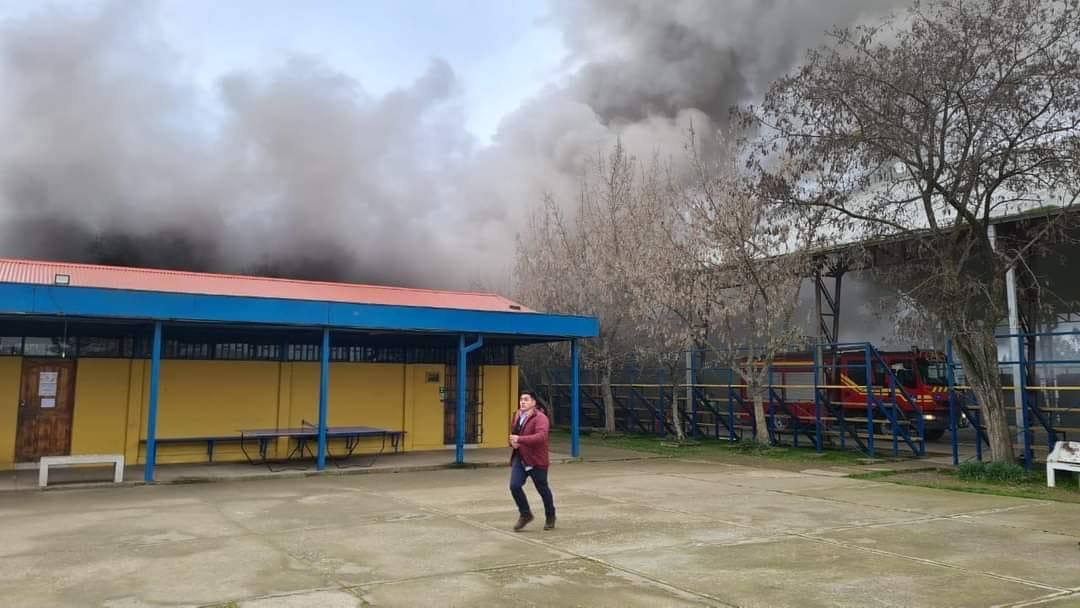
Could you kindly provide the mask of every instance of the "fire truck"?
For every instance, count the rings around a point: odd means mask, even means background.
[[[948,392],[946,359],[943,353],[915,349],[908,351],[874,351],[870,358],[870,379],[867,378],[867,354],[863,348],[825,354],[818,374],[817,387],[823,424],[826,429],[839,430],[842,420],[864,432],[867,425],[868,383],[875,399],[875,434],[892,434],[886,409],[896,407],[899,411],[896,419],[906,421],[913,436],[917,430],[916,417],[922,415],[926,441],[937,441],[948,429]],[[776,358],[771,367],[771,388],[764,399],[767,416],[771,410],[774,427],[783,432],[791,432],[797,423],[806,433],[816,424],[815,378],[813,356],[806,354],[791,354]],[[750,423],[753,405],[752,397],[744,386],[740,389],[742,404],[740,422],[745,425]]]

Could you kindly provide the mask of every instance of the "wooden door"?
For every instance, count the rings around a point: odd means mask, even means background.
[[[24,359],[23,363],[16,444],[16,462],[36,462],[41,456],[68,455],[70,451],[73,416],[75,376],[76,365],[74,360],[50,359]]]

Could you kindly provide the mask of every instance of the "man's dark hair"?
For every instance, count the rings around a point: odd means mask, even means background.
[[[519,400],[520,396],[529,395],[536,405],[536,409],[543,413],[546,417],[548,415],[548,411],[546,407],[539,399],[536,393],[532,391],[528,390],[519,391]]]

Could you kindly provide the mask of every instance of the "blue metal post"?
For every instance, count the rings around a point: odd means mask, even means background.
[[[149,482],[154,481],[154,475],[156,460],[156,427],[159,397],[160,375],[162,343],[162,322],[156,321],[154,327],[151,357],[151,370],[149,392],[146,450],[144,473],[144,481]]]
[[[456,464],[464,464],[464,446],[466,427],[465,423],[466,413],[466,386],[467,354],[483,346],[483,336],[479,337],[477,342],[466,346],[464,334],[460,334],[459,342],[457,370],[456,439]]]
[[[772,444],[773,433],[776,433],[777,444],[779,444],[779,433],[777,430],[775,419],[775,407],[772,388],[773,384],[772,376],[773,372],[772,365],[767,366],[767,382],[768,410],[765,421],[767,429],[773,431],[768,433]]]
[[[319,405],[317,470],[324,470],[326,462],[327,442],[328,404],[330,360],[330,328],[323,328],[322,345],[320,353],[320,382]]]
[[[457,377],[456,414],[456,440],[455,463],[464,464],[464,447],[466,404],[466,377],[467,355],[464,335],[459,335],[459,345],[457,363]]]
[[[669,410],[666,403],[666,395],[664,391],[664,379],[662,371],[658,369],[656,373],[657,399],[659,417],[655,411],[653,417],[653,425],[654,433],[666,433],[664,426],[664,420],[666,420],[666,414]],[[681,423],[676,418],[673,422],[673,428]]]
[[[733,370],[729,367],[728,394],[728,411],[730,435],[731,441],[738,441],[738,436],[735,430],[736,420],[736,416],[734,406],[734,393],[733,380],[734,375]]]
[[[954,466],[959,466],[959,445],[958,438],[959,424],[957,406],[955,392],[955,385],[953,365],[952,339],[948,337],[946,345],[946,370],[947,390],[952,453]],[[976,441],[977,443],[980,439],[976,431]]]
[[[819,343],[815,348],[815,358],[814,365],[813,384],[815,412],[816,440],[816,451],[820,454],[823,450],[823,432],[820,397],[819,390],[821,365],[822,359],[821,346]]]
[[[571,340],[571,457],[577,459],[580,455],[580,348],[578,339]]]
[[[800,417],[797,409],[793,418],[793,447],[798,448],[799,446],[799,435],[801,434]]]
[[[981,408],[976,408],[972,413],[977,419],[971,422],[975,426],[976,432],[976,458],[978,462],[982,462],[982,454],[983,450],[982,445],[982,434],[981,425],[983,418]]]
[[[925,418],[923,412],[922,414],[921,408],[915,403],[913,408],[918,407],[916,411],[916,416],[918,431],[920,439],[919,444],[919,456],[926,457]],[[917,399],[917,395],[911,395],[914,397]]]
[[[867,411],[867,422],[868,436],[867,440],[868,456],[872,458],[874,454],[874,406],[875,402],[873,370],[871,355],[870,350],[871,346],[867,343],[864,347],[865,377],[867,395],[866,399]]]
[[[890,397],[892,401],[892,411],[891,426],[893,446],[893,454],[896,458],[899,452],[898,447],[898,434],[897,421],[898,416],[897,411],[899,407],[896,395],[895,376],[891,373],[889,374],[890,392]],[[914,407],[911,412],[915,412]]]
[[[691,430],[691,437],[696,439],[699,435],[695,393],[696,375],[696,354],[694,350],[690,349],[687,354],[688,363],[687,378],[687,402],[688,408],[690,412]]]
[[[833,387],[837,386],[840,379],[834,366],[832,375],[829,379],[830,387],[827,393],[830,403],[834,406],[839,425],[840,447],[842,451],[846,451],[846,433],[848,424],[845,418],[845,408],[847,404],[842,401],[846,401],[840,391],[834,391]],[[832,394],[839,396],[841,402],[837,407],[837,404],[832,404]],[[837,357],[834,352],[833,361],[835,367]],[[848,366],[852,365],[849,362]]]
[[[1018,344],[1018,350],[1019,356],[1018,377],[1014,382],[1014,390],[1020,391],[1023,430],[1022,430],[1023,437],[1024,463],[1025,469],[1031,470],[1033,457],[1031,442],[1031,425],[1029,415],[1028,398],[1026,388],[1026,371],[1025,350],[1023,341],[1024,335],[1019,333],[1016,337]]]

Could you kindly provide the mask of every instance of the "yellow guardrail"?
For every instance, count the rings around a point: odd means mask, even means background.
[[[799,389],[858,390],[853,386],[830,384],[774,384],[761,386],[766,389]],[[681,390],[688,388],[701,389],[745,389],[749,386],[743,383],[729,384],[715,384],[697,383],[689,385],[680,383],[676,386]],[[639,383],[613,383],[608,386],[615,389],[621,388],[669,390],[673,384]],[[1056,392],[1080,392],[1080,386],[1067,385],[1069,386],[1030,386],[1026,389],[1035,392],[1047,393]],[[604,385],[599,383],[579,383],[580,388],[600,388]],[[552,387],[568,388],[573,385],[566,383],[552,383],[540,385]],[[975,390],[969,385],[956,385],[953,390],[962,391],[971,391]],[[875,393],[882,392],[886,393],[890,392],[890,387],[875,386]],[[1002,386],[1002,391],[1014,391],[1018,388],[1014,385]],[[1073,408],[1065,408],[1060,411],[1073,411]],[[860,389],[863,385],[857,385]]]
[[[697,383],[690,385],[680,383],[677,387],[681,389],[690,388],[717,389],[738,388],[748,388],[747,384],[711,384]],[[669,389],[672,384],[659,384],[611,383],[610,388],[656,388]],[[761,387],[763,388],[792,388],[813,389],[816,385],[810,384],[774,384]],[[849,387],[842,385],[832,385],[820,384],[815,387],[823,389],[844,389]],[[598,383],[579,383],[580,388],[594,388],[604,386]],[[565,388],[573,386],[568,383],[552,383],[540,385]]]
[[[771,384],[771,388],[816,388],[837,389],[852,388],[846,385],[812,384]],[[1027,390],[1045,392],[1064,391],[1062,392],[1080,391],[1080,386],[1067,385],[1051,386],[1037,385],[1039,386],[1026,386]],[[610,387],[635,388],[668,388],[673,385],[669,383],[660,384],[656,383],[611,383]],[[726,384],[695,383],[690,385],[680,383],[677,385],[684,388],[690,386],[696,388],[746,388],[746,384]],[[955,385],[953,390],[964,391],[974,391],[973,387],[969,385]],[[545,383],[541,386],[570,387],[571,383]],[[601,383],[584,383],[579,383],[579,387],[602,387]],[[1002,385],[1002,390],[1009,391],[1018,389],[1017,385]],[[891,387],[874,385],[876,389],[887,390]],[[902,387],[906,390],[911,390],[911,387]]]

